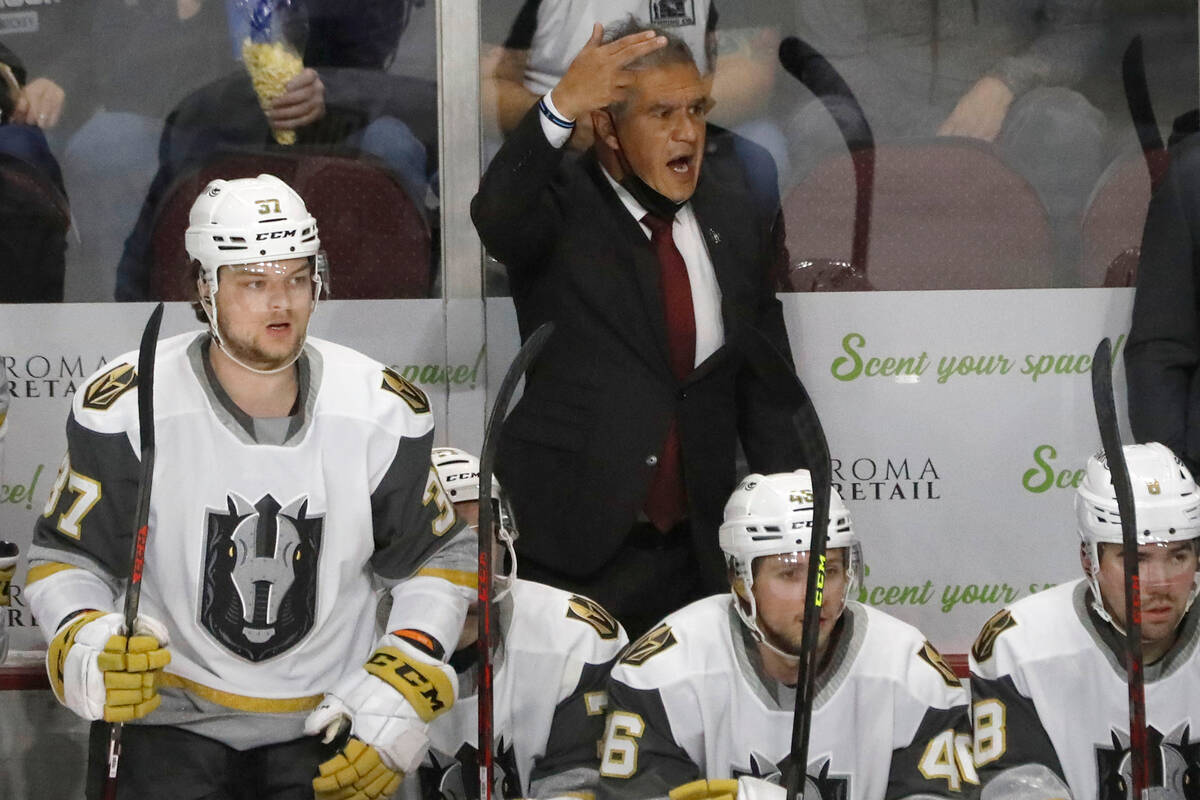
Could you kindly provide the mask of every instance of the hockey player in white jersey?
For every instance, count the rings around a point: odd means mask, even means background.
[[[313,798],[388,796],[424,756],[427,722],[453,705],[455,674],[442,659],[456,641],[472,594],[464,585],[474,573],[474,542],[458,520],[430,461],[434,422],[427,397],[393,370],[349,349],[306,335],[321,290],[317,225],[296,193],[274,175],[210,183],[192,206],[185,246],[198,268],[198,306],[209,329],[165,339],[158,344],[154,381],[156,457],[137,635],[123,637],[122,596],[127,575],[139,470],[136,352],[117,357],[76,394],[67,424],[68,452],[34,535],[26,590],[50,643],[47,667],[58,700],[87,720],[126,721],[117,797]],[[107,734],[101,722],[93,725],[88,793],[98,797]],[[387,586],[394,600],[385,635],[375,642],[375,584]]]
[[[496,798],[545,798],[594,792],[597,778],[597,743],[603,733],[604,683],[613,662],[628,640],[617,620],[591,599],[516,577],[515,527],[501,499],[498,484],[492,483],[493,497],[498,514],[497,549],[493,563],[508,566],[496,576],[495,609],[498,635],[493,657]],[[425,800],[478,797],[477,742],[477,609],[473,607],[450,662],[459,672],[459,697],[453,709],[430,725],[431,750],[420,772],[420,796]],[[457,448],[434,448],[433,461],[460,518],[472,526],[478,523],[479,460]],[[415,787],[407,781],[402,789],[404,797],[416,798]]]
[[[974,727],[974,752],[984,800],[1073,797],[1077,800],[1126,800],[1131,790],[1129,716],[1124,651],[1125,599],[1121,520],[1104,453],[1090,458],[1074,501],[1084,577],[1021,599],[986,622],[972,649],[970,661]],[[1148,783],[1155,797],[1183,800],[1195,797],[1200,781],[1200,664],[1197,610],[1191,606],[1200,583],[1197,554],[1200,549],[1200,491],[1187,469],[1163,444],[1151,443],[1123,447],[1135,501],[1139,550],[1146,715],[1150,767]]]
[[[606,798],[665,798],[670,790],[697,780],[724,781],[740,777],[743,794],[752,788],[756,797],[782,795],[782,790],[754,778],[778,783],[789,759],[813,511],[813,490],[809,471],[745,477],[727,502],[719,540],[729,566],[731,593],[704,598],[669,616],[630,647],[612,671],[609,683],[609,714],[602,753],[600,795]],[[835,491],[831,495],[828,558],[818,640],[818,663],[805,796],[809,800],[890,800],[907,797],[957,796],[971,787],[967,693],[939,653],[910,625],[851,600],[863,566],[860,545],[847,508]],[[687,787],[682,795],[696,796],[695,787]],[[967,764],[965,779],[958,765]]]

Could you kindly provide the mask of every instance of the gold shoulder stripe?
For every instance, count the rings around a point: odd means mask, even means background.
[[[137,386],[137,376],[135,367],[127,363],[120,363],[92,381],[85,390],[83,404],[85,408],[101,411],[106,410],[112,406],[121,395]]]
[[[397,395],[407,403],[414,413],[421,414],[430,412],[430,404],[428,398],[424,392],[389,366],[382,369],[383,375],[382,388]]]
[[[1003,609],[988,620],[981,630],[972,647],[972,654],[978,664],[990,659],[993,655],[995,642],[1001,633],[1017,625],[1008,609]]]
[[[961,683],[953,669],[941,654],[930,642],[926,641],[918,652],[918,656],[925,661],[938,672],[946,684],[952,688],[961,688]]]
[[[57,573],[62,571],[79,568],[70,564],[59,562],[50,562],[46,563],[40,563],[29,568],[26,578],[26,587]]]
[[[261,713],[292,713],[313,710],[325,696],[321,694],[292,698],[259,698],[229,693],[197,683],[172,673],[164,672],[158,676],[158,687],[180,689],[208,701],[231,709]]]
[[[608,640],[617,638],[619,627],[617,620],[599,604],[589,598],[577,595],[573,595],[568,601],[566,617],[579,620],[593,627],[601,639]]]
[[[645,634],[629,647],[621,659],[621,663],[640,666],[654,656],[674,646],[677,642],[670,627],[664,623]]]

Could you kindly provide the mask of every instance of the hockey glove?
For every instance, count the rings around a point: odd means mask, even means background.
[[[138,616],[133,637],[124,636],[124,615],[97,611],[85,611],[64,622],[51,641],[47,654],[47,667],[52,688],[58,700],[84,719],[123,722],[144,717],[162,702],[157,693],[157,682],[162,669],[170,660],[168,632],[162,623],[148,616]]]
[[[4,662],[8,648],[8,638],[7,634],[8,614],[7,608],[11,603],[10,586],[15,573],[19,552],[15,544],[0,540],[0,663]]]
[[[306,720],[305,731],[309,735],[323,734],[330,740],[344,718],[350,720],[353,736],[377,750],[387,768],[402,774],[414,772],[428,748],[427,723],[448,710],[453,704],[457,687],[457,676],[451,667],[395,635],[388,634],[382,637],[375,651],[363,668],[354,670],[334,687]]]
[[[352,736],[344,748],[335,756],[319,765],[319,776],[312,781],[316,800],[373,800],[390,797],[398,789],[404,774],[388,768],[383,762],[378,751]]]
[[[785,789],[779,785],[762,779],[744,776],[738,779],[700,779],[677,787],[669,792],[670,800],[784,800],[786,793]]]

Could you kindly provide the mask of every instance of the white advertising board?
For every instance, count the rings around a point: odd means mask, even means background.
[[[1132,290],[1085,290],[791,294],[782,296],[798,369],[820,412],[834,458],[836,478],[862,535],[869,569],[860,598],[918,625],[944,653],[965,653],[981,624],[1004,603],[1079,574],[1072,506],[1072,484],[1088,455],[1099,448],[1087,377],[1091,354],[1103,334],[1119,344],[1114,372],[1119,406],[1124,408],[1124,370],[1120,359],[1132,302]],[[110,358],[136,347],[149,305],[75,304],[4,307],[0,314],[0,364],[14,396],[0,499],[0,534],[26,547],[64,449],[63,428],[71,395],[86,376]],[[517,348],[516,320],[510,300],[487,302],[488,348],[483,348],[483,304],[434,300],[338,301],[321,304],[312,331],[395,365],[430,394],[439,418],[439,441],[479,448],[488,381],[494,389]],[[21,597],[23,564],[10,617],[17,650],[42,645]],[[171,304],[164,321],[163,336],[196,327],[188,305]]]

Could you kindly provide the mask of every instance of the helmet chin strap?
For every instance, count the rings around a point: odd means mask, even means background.
[[[225,356],[244,369],[259,375],[272,375],[280,373],[292,367],[299,358],[307,339],[307,324],[300,341],[300,345],[291,359],[281,366],[273,369],[261,369],[251,366],[240,359],[226,346],[218,324],[218,314],[215,301],[217,287],[210,282],[209,287],[209,295],[205,298],[201,298],[201,305],[210,324],[210,333]],[[318,281],[311,309],[315,310],[320,288]]]

